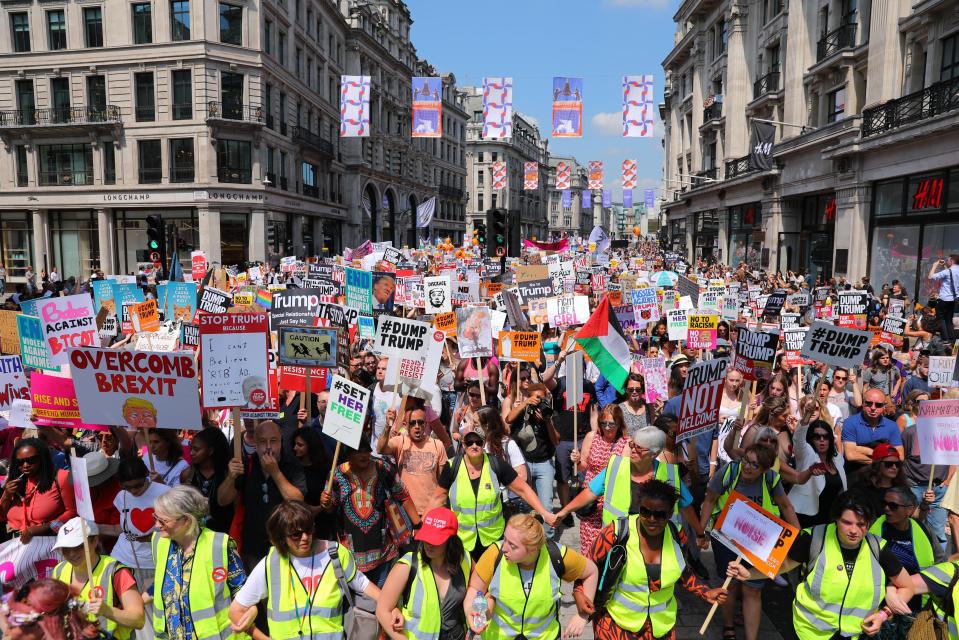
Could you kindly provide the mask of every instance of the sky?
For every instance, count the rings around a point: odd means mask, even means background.
[[[663,75],[661,63],[672,47],[675,28],[672,18],[679,4],[677,0],[487,0],[480,2],[461,0],[406,0],[413,20],[411,39],[420,57],[428,60],[440,73],[454,73],[458,86],[481,86],[483,76],[512,76],[514,109],[535,119],[543,136],[550,137],[549,152],[556,155],[573,155],[585,167],[590,160],[603,160],[605,185],[613,190],[613,200],[621,201],[621,162],[629,157],[638,161],[638,189],[657,187],[658,200],[662,173],[662,129],[657,108],[662,99]],[[627,138],[622,136],[622,75],[653,74],[655,82],[655,130],[653,138]],[[579,138],[551,138],[552,80],[554,76],[583,77],[583,136]],[[634,201],[642,202],[642,194],[634,191]]]

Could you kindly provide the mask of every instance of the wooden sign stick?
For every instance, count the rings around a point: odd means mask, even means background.
[[[335,449],[330,472],[325,489],[326,493],[330,493],[332,487],[334,476],[335,471],[337,467],[341,446],[341,442],[337,441]]]
[[[86,566],[87,576],[87,581],[92,584],[92,574],[93,570],[92,553],[88,538],[88,532],[86,523],[86,519],[81,517],[81,534],[83,539],[84,555],[84,561]],[[70,454],[73,458],[77,457],[75,447],[71,447]]]
[[[719,602],[713,604],[702,626],[699,631],[700,635],[704,635],[719,605]],[[723,589],[728,589],[733,578],[729,576],[727,576],[722,586]],[[738,555],[732,564],[740,565],[743,558],[743,555]]]
[[[480,383],[480,387],[481,401],[483,406],[486,406],[485,384],[484,374],[484,370],[480,368],[480,360],[479,356],[474,358],[475,367],[478,373]]]

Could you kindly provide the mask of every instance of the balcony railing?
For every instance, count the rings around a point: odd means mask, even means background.
[[[39,184],[42,186],[60,186],[93,185],[93,167],[86,169],[75,170],[43,171],[39,171]]]
[[[447,185],[440,185],[438,188],[439,195],[455,199],[460,199],[464,196],[464,191],[459,188]]]
[[[282,190],[287,191],[288,189],[288,178],[286,177],[280,177],[279,180],[279,185]]]
[[[817,63],[829,57],[843,49],[855,46],[857,24],[851,23],[849,24],[844,24],[826,35],[818,42],[817,55]]]
[[[732,179],[739,176],[747,174],[755,170],[749,166],[749,155],[725,162],[725,179]]]
[[[705,123],[722,117],[722,102],[715,102],[703,110],[703,123]]]
[[[233,103],[224,103],[216,101],[212,101],[207,103],[207,119],[216,119],[242,122],[263,123],[264,119],[262,107]]]
[[[115,124],[121,124],[120,108],[114,105],[107,105],[103,108],[93,107],[69,107],[49,109],[37,109],[0,112],[0,127],[28,127],[58,125]]]
[[[252,183],[251,169],[227,168],[220,167],[218,171],[218,181],[222,183],[231,183],[248,184]]]
[[[762,96],[779,90],[780,72],[778,71],[771,71],[754,82],[754,100]]]
[[[331,160],[334,155],[334,151],[332,143],[322,138],[318,135],[302,127],[294,126],[292,129],[292,137],[293,141],[312,146],[323,155]]]
[[[879,134],[913,122],[928,119],[959,108],[959,76],[950,80],[940,82],[903,97],[891,100],[883,104],[863,111],[862,136],[866,137]]]
[[[271,172],[265,172],[265,178],[270,184],[266,186],[277,187],[277,178],[275,173]]]
[[[711,168],[705,169],[694,174],[693,179],[693,186],[703,186],[717,179],[717,167],[711,167]],[[699,178],[699,180],[695,179]]]
[[[301,186],[303,195],[315,198],[319,198],[319,188],[315,186],[305,184]]]

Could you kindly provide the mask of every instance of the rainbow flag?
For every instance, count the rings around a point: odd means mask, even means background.
[[[270,310],[272,307],[272,294],[270,291],[263,289],[258,289],[255,301],[255,303],[261,306],[265,309]]]

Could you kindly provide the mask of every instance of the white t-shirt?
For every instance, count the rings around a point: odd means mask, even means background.
[[[374,387],[372,403],[373,402],[372,408],[374,416],[374,420],[372,440],[373,444],[377,442],[386,425],[386,414],[389,409],[395,407],[398,412],[399,407],[396,401],[396,394],[392,391],[382,391],[379,382]]]
[[[309,558],[302,558],[291,555],[292,565],[305,590],[296,593],[297,601],[305,601],[306,592],[313,596],[327,568],[332,571],[329,552],[325,548]],[[248,576],[246,581],[235,597],[236,602],[245,607],[250,607],[265,599],[268,595],[268,587],[266,579],[266,558],[260,560]],[[361,571],[357,570],[352,578],[347,580],[352,591],[360,595],[367,588],[369,581]]]
[[[515,441],[508,436],[503,438],[503,448],[508,460],[508,464],[514,469],[521,466],[525,465],[526,461],[521,450]],[[507,499],[511,499],[518,496],[514,492],[507,490]],[[487,454],[491,453],[487,444],[485,450]]]
[[[169,487],[173,487],[181,484],[180,479],[181,473],[191,466],[181,457],[172,467],[169,462],[154,458],[154,464],[156,472],[161,476],[163,484]],[[149,469],[149,459],[145,460]]]
[[[121,533],[110,555],[123,564],[134,569],[153,569],[154,565],[150,541],[140,542],[128,540],[123,531],[137,537],[149,534],[155,530],[153,517],[155,499],[170,490],[169,486],[151,481],[149,485],[141,496],[134,496],[127,491],[121,490],[112,502],[120,514]]]
[[[731,460],[724,447],[724,443],[732,427],[732,423],[738,418],[741,403],[738,401],[726,404],[727,400],[725,394],[719,410],[719,426],[717,432],[717,439],[718,443],[717,452],[717,457],[718,463],[717,470],[720,469]],[[739,443],[733,443],[737,447]]]

